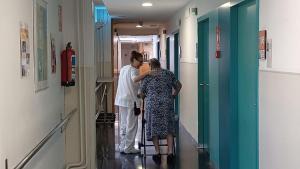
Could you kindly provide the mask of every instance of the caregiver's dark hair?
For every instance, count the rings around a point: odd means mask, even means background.
[[[133,62],[134,60],[134,59],[138,61],[139,61],[141,57],[143,60],[143,55],[140,53],[136,51],[132,51],[131,54],[130,61]]]

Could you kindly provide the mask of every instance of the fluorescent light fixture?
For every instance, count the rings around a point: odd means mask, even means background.
[[[138,28],[142,28],[143,26],[143,22],[141,21],[140,20],[136,26]]]
[[[135,42],[138,40],[134,37],[120,37],[120,41],[125,42],[123,41],[130,42]]]
[[[121,42],[153,42],[153,40],[152,36],[121,36],[119,37]]]
[[[154,5],[150,2],[145,2],[141,5],[144,7],[152,7]]]
[[[226,8],[232,7],[231,6],[231,2],[228,2],[222,5],[221,6],[221,7]]]

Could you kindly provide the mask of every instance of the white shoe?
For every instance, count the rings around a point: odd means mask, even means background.
[[[139,154],[141,151],[137,149],[133,148],[132,149],[126,150],[124,150],[124,153],[127,154]]]

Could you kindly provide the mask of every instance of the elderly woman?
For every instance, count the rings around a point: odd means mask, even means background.
[[[180,82],[176,79],[174,74],[170,71],[161,68],[160,63],[157,59],[151,59],[149,63],[150,65],[151,71],[150,75],[146,76],[142,82],[141,89],[141,93],[142,97],[145,97],[145,101],[146,125],[146,132],[147,140],[152,140],[155,147],[156,154],[152,156],[154,161],[159,164],[161,161],[160,149],[159,144],[159,139],[167,139],[168,151],[168,155],[167,159],[168,163],[172,163],[174,156],[172,152],[173,146],[173,138],[175,134],[175,120],[174,103],[174,99],[178,94],[182,86]]]

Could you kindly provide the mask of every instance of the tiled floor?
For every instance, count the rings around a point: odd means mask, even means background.
[[[97,125],[97,139],[98,137],[97,146],[97,163],[98,169],[212,169],[211,165],[208,160],[209,159],[208,154],[204,153],[199,153],[196,149],[196,144],[190,136],[184,129],[183,127],[179,127],[176,150],[176,162],[171,165],[167,165],[166,156],[162,156],[162,163],[160,166],[155,164],[152,159],[152,156],[147,156],[144,159],[143,155],[123,155],[116,151],[115,152],[115,147],[118,141],[118,135],[117,133],[118,123],[116,122],[115,126],[111,125]],[[147,154],[150,154],[154,152],[154,147],[148,147],[147,150]],[[136,143],[140,142],[139,141],[140,135],[140,129],[139,129],[137,138]],[[151,142],[148,143],[151,144]]]

